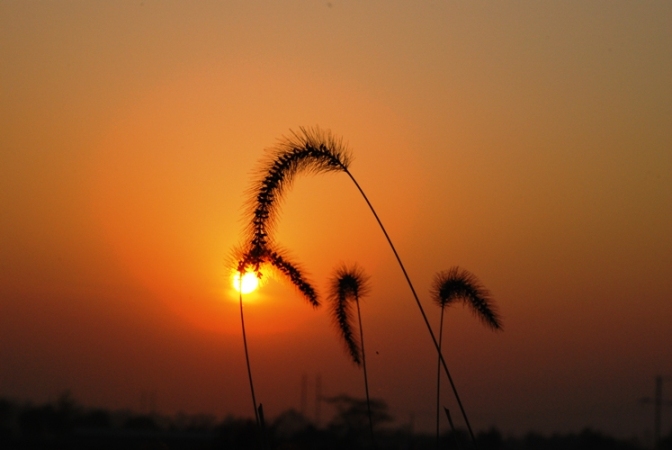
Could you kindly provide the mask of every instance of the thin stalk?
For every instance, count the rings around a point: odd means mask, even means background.
[[[385,228],[368,198],[352,174],[345,168],[343,169],[348,175],[362,195],[374,216],[387,240],[401,269],[418,307],[437,351],[441,363],[447,376],[466,424],[475,448],[477,446],[475,436],[470,425],[469,421],[453,381],[446,363],[441,353],[439,345],[430,325],[429,321],[405,268]]]
[[[451,434],[453,435],[457,450],[461,450],[462,446],[460,444],[458,437],[457,432],[452,421],[449,409],[445,407],[444,406],[444,410],[450,425],[452,433]]]
[[[239,296],[240,311],[244,349],[245,353],[247,368],[248,376],[250,385],[253,408],[258,429],[261,429],[261,426],[259,414],[257,408],[256,398],[254,388],[250,363],[246,335],[244,320],[243,310],[242,293],[242,273],[240,277]]]
[[[369,425],[372,442],[374,448],[376,448],[376,445],[373,428],[373,422],[371,409],[369,392],[368,383],[368,378],[366,365],[365,350],[362,324],[359,300],[358,298],[355,298],[356,303],[357,307],[357,311],[359,324],[360,338],[360,342],[362,357],[362,363],[364,376],[365,386],[365,390],[367,405],[367,409],[369,421]]]
[[[263,408],[263,404],[260,403],[258,407],[258,414],[260,426],[259,435],[261,436],[259,437],[261,448],[264,450],[268,448],[265,423]]]
[[[440,445],[440,388],[441,368],[441,364],[440,359],[437,363],[437,387],[436,410],[436,434],[437,450],[439,449]],[[441,308],[440,320],[439,337],[439,353],[442,353],[442,341],[443,327],[444,309],[446,308]]]

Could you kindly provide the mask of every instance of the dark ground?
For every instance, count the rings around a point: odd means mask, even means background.
[[[318,449],[364,449],[373,448],[364,401],[343,396],[325,400],[334,403],[338,412],[333,420],[323,428],[317,429],[302,415],[292,410],[286,411],[266,426],[263,434],[258,433],[255,421],[231,417],[219,422],[214,417],[205,415],[180,415],[169,417],[156,414],[139,414],[128,411],[110,411],[99,409],[87,409],[78,405],[68,394],[64,394],[56,402],[40,405],[25,404],[0,399],[0,450],[42,449],[143,450],[172,450],[267,449],[271,450]],[[477,434],[476,441],[478,450],[636,450],[645,448],[639,442],[618,440],[588,429],[576,434],[544,436],[532,433],[522,437],[504,437],[496,428]],[[375,428],[375,448],[395,450],[437,449],[436,437],[429,435],[411,434],[407,429],[384,426],[391,420],[384,402],[378,401],[372,406]],[[439,449],[470,450],[475,447],[466,432],[459,430],[440,436]],[[661,439],[659,449],[672,450],[672,433]]]

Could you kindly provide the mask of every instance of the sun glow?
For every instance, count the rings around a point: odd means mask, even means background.
[[[247,294],[253,291],[258,287],[259,281],[255,273],[253,272],[246,272],[242,277],[242,283],[241,280],[240,273],[236,272],[233,277],[232,283],[235,289],[243,294]]]

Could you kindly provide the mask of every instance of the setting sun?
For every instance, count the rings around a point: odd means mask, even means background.
[[[232,283],[235,289],[245,294],[249,293],[255,290],[258,286],[259,280],[254,272],[246,272],[242,277],[242,283],[241,281],[239,272],[235,272]]]

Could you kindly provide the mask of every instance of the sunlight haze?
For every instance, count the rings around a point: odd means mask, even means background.
[[[493,333],[460,304],[446,310],[443,351],[473,425],[479,431],[495,426],[506,433],[579,431],[587,426],[621,437],[651,438],[654,411],[639,399],[653,395],[655,376],[672,374],[672,2],[538,2],[266,1],[145,2],[0,1],[0,397],[36,401],[52,400],[68,389],[82,405],[139,409],[143,392],[156,392],[156,407],[167,414],[181,411],[252,417],[242,341],[238,296],[230,277],[236,249],[243,244],[249,195],[266,150],[301,127],[318,127],[342,138],[353,158],[350,169],[375,207],[406,266],[433,327],[438,329],[439,311],[428,293],[435,273],[457,265],[475,273],[491,293],[503,319],[504,331]],[[305,270],[325,302],[328,278],[341,263],[358,263],[371,277],[371,292],[361,303],[372,396],[386,400],[398,425],[413,422],[418,431],[432,431],[436,352],[394,256],[357,189],[345,173],[299,174],[286,193],[274,236]],[[278,276],[270,277],[244,300],[247,337],[259,398],[270,418],[299,405],[302,376],[307,375],[311,400],[319,374],[324,395],[364,397],[360,371],[342,350],[326,303],[316,310]],[[663,432],[672,431],[672,410],[663,414]],[[453,411],[456,402],[446,389],[441,401]],[[665,384],[665,396],[672,399],[672,383]],[[331,417],[325,405],[322,426]]]

